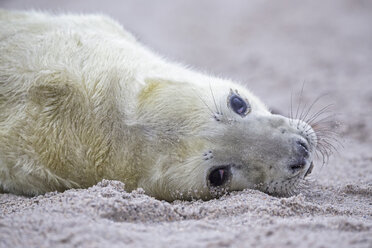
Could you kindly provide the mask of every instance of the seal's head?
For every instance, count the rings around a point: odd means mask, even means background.
[[[312,162],[317,143],[317,137],[311,126],[300,120],[290,119],[280,115],[275,115],[270,112],[261,101],[245,88],[229,81],[219,80],[202,84],[180,83],[161,80],[152,80],[140,96],[139,118],[146,127],[148,139],[156,140],[156,144],[151,144],[152,154],[158,154],[150,160],[153,165],[148,167],[147,176],[140,182],[139,186],[144,188],[146,192],[159,198],[170,200],[181,198],[185,199],[196,198],[206,199],[214,197],[222,192],[253,188],[276,195],[290,195],[297,187],[301,180],[311,172],[313,166]]]

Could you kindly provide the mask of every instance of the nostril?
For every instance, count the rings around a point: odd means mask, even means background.
[[[290,164],[289,165],[289,169],[294,173],[295,173],[304,169],[305,168],[307,163],[306,162],[310,154],[308,145],[309,144],[302,140],[297,140],[296,143],[296,147],[294,157]]]
[[[303,149],[308,150],[308,145],[304,142],[300,140],[296,142],[298,143],[297,144],[301,146]]]
[[[292,161],[289,165],[289,169],[294,173],[298,171],[303,170],[306,166],[306,159],[303,157],[298,157],[293,160]]]
[[[290,165],[290,169],[294,172],[302,169],[305,167],[305,163],[298,163]]]
[[[297,140],[297,144],[299,148],[299,150],[302,156],[307,157],[309,157],[310,153],[309,152],[308,144],[307,144],[303,141],[299,140],[298,142]]]

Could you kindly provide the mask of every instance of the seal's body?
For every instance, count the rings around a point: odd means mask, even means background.
[[[271,114],[260,100],[245,88],[228,80],[203,75],[158,57],[136,41],[134,37],[109,18],[93,15],[80,16],[72,15],[53,16],[36,12],[9,12],[0,10],[0,115],[0,187],[4,192],[32,195],[75,187],[89,187],[104,179],[120,180],[125,183],[127,191],[141,186],[147,194],[166,200],[198,198],[209,199],[222,190],[240,190],[246,188],[256,188],[271,193],[288,194],[311,168],[312,157],[316,146],[316,136],[310,126],[303,122]]]

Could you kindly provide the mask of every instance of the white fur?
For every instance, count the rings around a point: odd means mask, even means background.
[[[22,194],[39,194],[54,190],[63,190],[73,187],[88,187],[105,178],[123,181],[129,191],[141,186],[148,194],[164,199],[199,197],[208,198],[213,195],[207,185],[207,173],[213,166],[229,163],[239,164],[246,169],[232,168],[233,178],[227,188],[232,191],[262,184],[268,189],[270,180],[284,181],[288,173],[284,167],[287,157],[281,157],[280,152],[290,155],[292,145],[274,131],[283,128],[299,137],[309,127],[305,124],[299,129],[284,117],[272,115],[256,96],[243,87],[230,81],[204,75],[166,61],[138,43],[135,38],[111,19],[98,15],[65,15],[55,16],[38,12],[10,12],[0,9],[0,186],[4,191]],[[250,103],[252,110],[245,118],[236,115],[227,107],[227,100],[230,90],[236,91]],[[214,159],[203,160],[203,153],[212,151]],[[273,164],[278,163],[277,169],[269,170],[266,164]],[[267,152],[275,155],[260,160]],[[220,117],[217,109],[225,113]]]

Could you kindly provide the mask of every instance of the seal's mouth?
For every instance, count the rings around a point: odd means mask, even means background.
[[[304,176],[304,178],[308,176],[310,174],[311,174],[312,171],[314,166],[313,162],[311,162],[310,166],[306,172]]]

